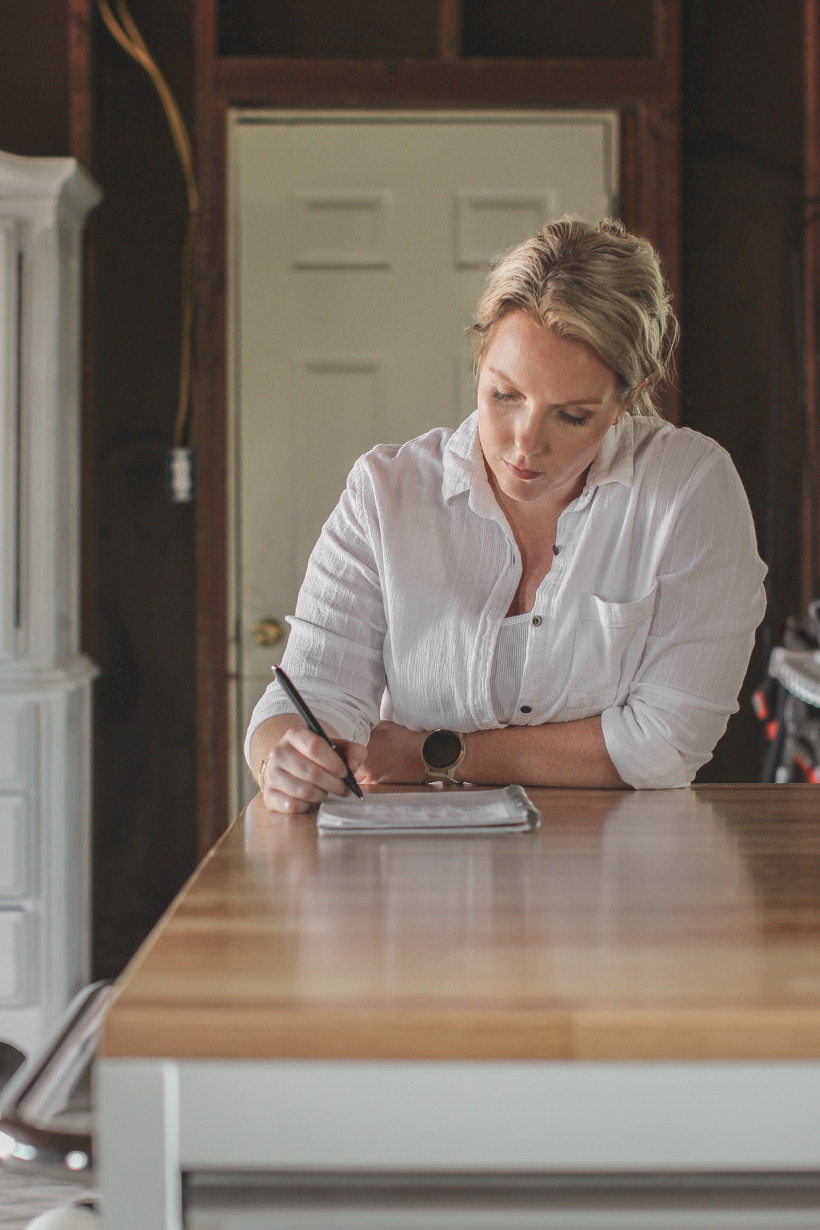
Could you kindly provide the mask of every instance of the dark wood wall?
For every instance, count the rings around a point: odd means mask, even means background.
[[[7,152],[36,156],[64,156],[69,153],[68,8],[65,0],[6,0],[0,7],[0,149]]]
[[[94,223],[94,427],[86,448],[95,508],[85,538],[93,557],[93,579],[87,581],[86,647],[102,668],[95,695],[95,948],[97,972],[102,977],[118,971],[194,867],[194,505],[170,503],[164,492],[164,463],[175,416],[180,325],[180,251],[187,210],[182,177],[160,103],[148,77],[109,36],[95,12],[93,72],[93,172],[105,194]],[[138,0],[130,8],[190,123],[192,88],[191,0]]]
[[[93,131],[69,108],[73,87],[66,66],[71,21],[93,12],[90,0],[7,0],[0,8],[0,148],[21,154],[80,154],[106,192],[89,230],[89,297],[85,445],[86,487],[84,645],[102,667],[96,699],[95,830],[96,973],[116,974],[192,868],[195,856],[194,509],[165,500],[161,464],[170,436],[175,405],[180,243],[185,215],[181,179],[159,104],[146,77],[116,46],[93,14]],[[783,292],[785,255],[798,222],[802,193],[801,0],[684,0],[683,291],[684,339],[680,378],[685,422],[729,447],[749,492],[761,541],[774,561],[773,620],[764,636],[776,636],[778,619],[800,607],[800,484],[790,292]],[[192,98],[193,0],[131,0],[132,12],[189,118]],[[759,768],[759,736],[745,698],[703,779],[754,780]],[[771,408],[778,405],[778,520],[767,523]],[[765,661],[760,649],[749,677],[755,683]]]
[[[802,3],[798,0],[688,0],[684,5],[683,54],[683,278],[684,343],[681,356],[682,422],[722,443],[732,455],[750,498],[761,551],[770,569],[770,604],[735,715],[712,760],[698,775],[698,781],[757,781],[760,765],[760,734],[747,697],[762,677],[772,640],[776,641],[784,617],[801,609],[802,489],[802,442],[796,388],[791,256],[799,248],[803,185]],[[767,495],[775,482],[776,519],[769,515]],[[776,431],[771,439],[770,423],[774,411]]]

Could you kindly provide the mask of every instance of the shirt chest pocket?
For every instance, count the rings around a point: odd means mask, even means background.
[[[625,603],[607,602],[593,594],[580,594],[579,598],[567,706],[601,711],[615,703],[621,690],[626,688],[636,672],[645,644],[654,609],[657,583],[648,594],[636,601]]]

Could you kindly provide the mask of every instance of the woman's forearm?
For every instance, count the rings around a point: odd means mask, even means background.
[[[572,722],[556,723],[473,732],[465,736],[466,754],[456,773],[457,779],[478,784],[507,784],[514,782],[532,786],[594,787],[628,788],[618,774],[606,748],[600,717],[596,716]]]

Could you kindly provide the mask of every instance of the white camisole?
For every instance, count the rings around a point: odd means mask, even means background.
[[[532,612],[505,618],[502,623],[498,638],[492,685],[492,698],[496,720],[502,724],[508,724],[515,714],[521,689],[532,617]]]

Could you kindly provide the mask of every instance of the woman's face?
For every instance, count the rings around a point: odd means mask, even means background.
[[[585,343],[567,339],[535,322],[526,312],[516,311],[503,318],[493,329],[480,371],[478,386],[479,438],[496,489],[514,501],[530,502],[546,496],[571,501],[582,491],[585,475],[605,435],[619,415],[618,380],[614,371]]]

